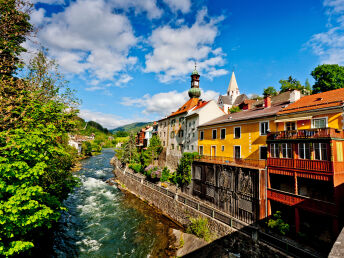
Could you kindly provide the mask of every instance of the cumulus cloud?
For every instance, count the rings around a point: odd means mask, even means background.
[[[216,72],[218,66],[225,65],[224,54],[221,48],[212,49],[216,37],[219,33],[218,28],[218,23],[223,20],[223,16],[217,17],[208,17],[207,13],[207,9],[204,8],[198,12],[195,23],[190,27],[186,25],[182,25],[177,28],[173,28],[169,25],[165,25],[154,30],[150,36],[149,41],[153,48],[152,53],[146,54],[145,68],[145,72],[153,72],[158,74],[158,77],[161,82],[168,82],[175,79],[180,79],[194,69],[194,61],[197,61],[197,65],[198,69],[202,74],[211,78],[214,76],[222,75],[225,71],[223,68],[221,72]]]
[[[121,104],[127,106],[132,106],[143,107],[143,114],[156,114],[162,116],[167,115],[176,110],[186,102],[189,98],[188,91],[181,92],[173,91],[169,92],[160,93],[153,95],[147,94],[140,98],[136,98],[126,97],[122,98]],[[217,92],[209,90],[210,91],[202,91],[202,96],[201,94],[202,99],[209,100],[215,99],[220,95]]]
[[[179,9],[182,13],[186,13],[190,11],[191,3],[191,1],[189,0],[163,0],[169,7],[172,11],[177,12]]]
[[[112,129],[121,126],[135,122],[141,122],[142,120],[141,121],[137,120],[127,119],[111,114],[106,114],[101,112],[97,112],[89,110],[80,110],[79,116],[87,121],[94,121],[100,124],[104,127],[108,129]]]
[[[163,12],[160,8],[157,7],[156,0],[112,0],[111,3],[112,7],[119,9],[123,9],[129,12],[132,8],[136,14],[143,12],[147,13],[148,18],[153,19],[160,18]]]
[[[344,64],[344,0],[325,0],[323,4],[327,9],[326,13],[329,18],[329,29],[325,32],[320,33],[313,35],[306,45],[312,49],[315,55],[319,56],[321,63],[336,64]]]
[[[130,21],[124,14],[113,13],[110,4],[104,0],[78,0],[73,2],[61,12],[54,14],[51,18],[47,18],[45,26],[40,31],[38,36],[42,44],[48,47],[52,56],[56,58],[62,69],[70,73],[79,74],[87,72],[98,79],[103,80],[113,80],[117,78],[133,65],[137,62],[137,58],[129,55],[130,49],[137,43],[137,39],[134,34]],[[38,10],[35,19],[39,22],[41,18],[42,11]],[[124,83],[130,80],[119,80]]]

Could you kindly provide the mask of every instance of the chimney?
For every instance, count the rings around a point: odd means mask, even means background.
[[[264,99],[264,107],[266,108],[270,108],[271,106],[271,96],[265,96]]]
[[[291,103],[295,102],[301,98],[301,94],[299,90],[294,90],[290,93],[290,97],[289,99]]]

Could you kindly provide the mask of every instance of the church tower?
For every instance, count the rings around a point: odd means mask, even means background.
[[[201,92],[199,88],[199,82],[200,74],[199,76],[197,69],[196,71],[196,66],[195,64],[195,68],[191,75],[191,87],[188,92],[190,98],[199,98],[201,96]]]
[[[231,77],[227,91],[227,96],[230,96],[232,100],[232,104],[240,94],[240,92],[237,84],[235,74],[233,70]]]

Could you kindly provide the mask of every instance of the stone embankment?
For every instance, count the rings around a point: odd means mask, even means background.
[[[143,175],[135,174],[127,167],[123,168],[116,158],[112,158],[111,162],[114,167],[114,173],[120,185],[143,200],[156,207],[165,215],[183,226],[187,226],[190,222],[190,218],[194,217],[205,217],[208,219],[209,229],[213,234],[213,238],[216,239],[213,243],[205,245],[199,242],[193,244],[189,237],[184,240],[184,248],[180,249],[177,254],[193,257],[206,257],[217,253],[216,257],[235,257],[235,254],[239,254],[243,257],[288,257],[276,249],[258,241],[254,236],[251,236],[236,230],[228,225],[214,218],[214,216],[208,216],[199,210],[191,207],[180,201],[179,198],[183,198],[181,193],[167,191],[165,194],[151,186],[145,180]],[[213,249],[216,247],[217,251]],[[175,242],[178,244],[178,240]]]

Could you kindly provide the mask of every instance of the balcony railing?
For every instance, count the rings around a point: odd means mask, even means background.
[[[268,158],[267,161],[267,166],[270,167],[278,167],[294,169],[298,169],[312,171],[318,171],[322,172],[333,173],[333,162],[329,161],[316,160],[298,159],[276,158]]]
[[[335,204],[333,203],[319,200],[310,198],[311,197],[302,196],[282,191],[275,189],[268,189],[267,192],[267,198],[290,206],[293,206],[313,211],[314,212],[319,212],[328,215],[335,215],[337,212],[337,208]]]
[[[224,164],[238,166],[246,166],[251,167],[264,169],[266,166],[266,160],[243,159],[236,159],[232,157],[214,156],[209,156],[201,155],[200,157],[196,159],[197,161],[213,163],[218,164]]]
[[[344,138],[344,132],[341,130],[336,129],[332,128],[316,128],[316,129],[294,130],[288,131],[270,132],[267,137],[268,140],[272,140],[291,139],[304,139],[325,138]]]

